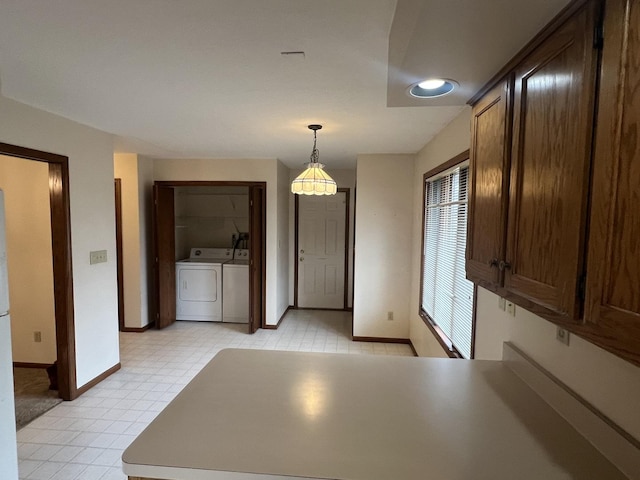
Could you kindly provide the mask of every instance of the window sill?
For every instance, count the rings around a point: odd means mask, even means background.
[[[451,358],[463,358],[462,356],[452,344],[448,337],[444,333],[432,320],[429,316],[424,310],[420,309],[419,311],[419,315],[425,324],[429,329],[441,346],[447,355]]]

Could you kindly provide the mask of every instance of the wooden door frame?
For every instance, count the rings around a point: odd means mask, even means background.
[[[173,188],[178,187],[227,187],[231,186],[240,187],[247,187],[250,193],[252,188],[260,188],[263,192],[263,198],[261,215],[263,224],[261,244],[262,252],[262,266],[261,270],[262,280],[262,284],[259,290],[260,294],[260,328],[266,328],[266,291],[266,256],[265,258],[267,230],[266,228],[267,196],[267,182],[243,181],[213,181],[203,180],[201,181],[155,181],[154,185]],[[152,244],[154,259],[157,257],[156,246],[156,219],[153,219],[152,232]],[[152,318],[157,318],[158,312],[158,301],[153,303],[156,310],[152,315]],[[157,280],[152,291],[154,295],[158,296],[159,292]],[[157,278],[158,261],[154,261],[154,278]],[[249,320],[249,333],[252,333],[252,324]],[[253,299],[250,297],[250,305],[253,306]]]
[[[344,264],[344,291],[343,300],[344,304],[342,309],[328,309],[322,308],[322,310],[330,310],[349,311],[348,303],[349,277],[349,231],[350,209],[350,188],[338,188],[336,192],[345,193],[345,234],[344,247],[345,251]],[[294,308],[298,310],[298,290],[299,270],[298,266],[299,236],[299,195],[295,194],[294,208],[295,210],[294,216],[295,220],[294,235]],[[316,308],[305,308],[311,310]]]
[[[117,263],[117,280],[118,302],[118,322],[120,331],[125,331],[124,287],[123,256],[122,215],[122,182],[120,178],[114,178],[115,207],[115,224],[116,241]]]
[[[49,181],[52,245],[55,323],[58,370],[58,387],[59,397],[65,400],[74,400],[80,393],[77,388],[76,373],[75,330],[74,313],[72,259],[70,216],[69,172],[68,157],[56,154],[8,144],[0,143],[0,155],[47,163],[49,170]]]

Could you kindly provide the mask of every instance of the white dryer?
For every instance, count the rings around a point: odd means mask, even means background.
[[[222,264],[232,258],[233,250],[224,248],[192,248],[189,258],[176,262],[176,320],[209,321],[222,322]]]
[[[223,322],[236,323],[249,323],[249,251],[246,249],[236,249],[234,259],[223,263]]]

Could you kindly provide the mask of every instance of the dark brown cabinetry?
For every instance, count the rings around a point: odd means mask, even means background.
[[[640,2],[632,0],[608,0],[604,23],[606,38],[604,43],[595,147],[587,273],[584,336],[614,352],[640,364]]]
[[[594,47],[593,35],[595,24],[594,6],[593,2],[575,15],[535,50],[515,69],[513,142],[507,241],[504,286],[507,291],[525,298],[547,309],[559,318],[578,319],[577,286],[582,272],[587,193],[590,173],[590,160],[597,51]]]
[[[470,193],[467,269],[467,278],[633,362],[640,364],[640,2],[633,0],[608,0],[604,9],[601,1],[574,1],[514,62],[501,72],[502,79],[473,103],[471,159],[472,183]],[[586,302],[583,288],[586,278]]]
[[[490,288],[499,285],[502,280],[502,273],[498,267],[499,261],[504,259],[505,251],[505,240],[511,141],[511,95],[513,82],[511,75],[508,80],[504,80],[491,90],[474,106],[472,116],[472,135],[470,155],[473,160],[470,167],[472,180],[469,195],[474,200],[469,204],[466,261],[467,277],[481,285]]]

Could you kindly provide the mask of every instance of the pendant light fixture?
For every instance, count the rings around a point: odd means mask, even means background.
[[[324,170],[324,165],[318,162],[319,157],[319,153],[316,147],[317,137],[317,130],[321,129],[323,125],[313,124],[307,127],[314,132],[314,141],[313,148],[307,168],[292,182],[291,190],[294,194],[315,195],[334,195],[337,191],[337,187],[336,183]]]

